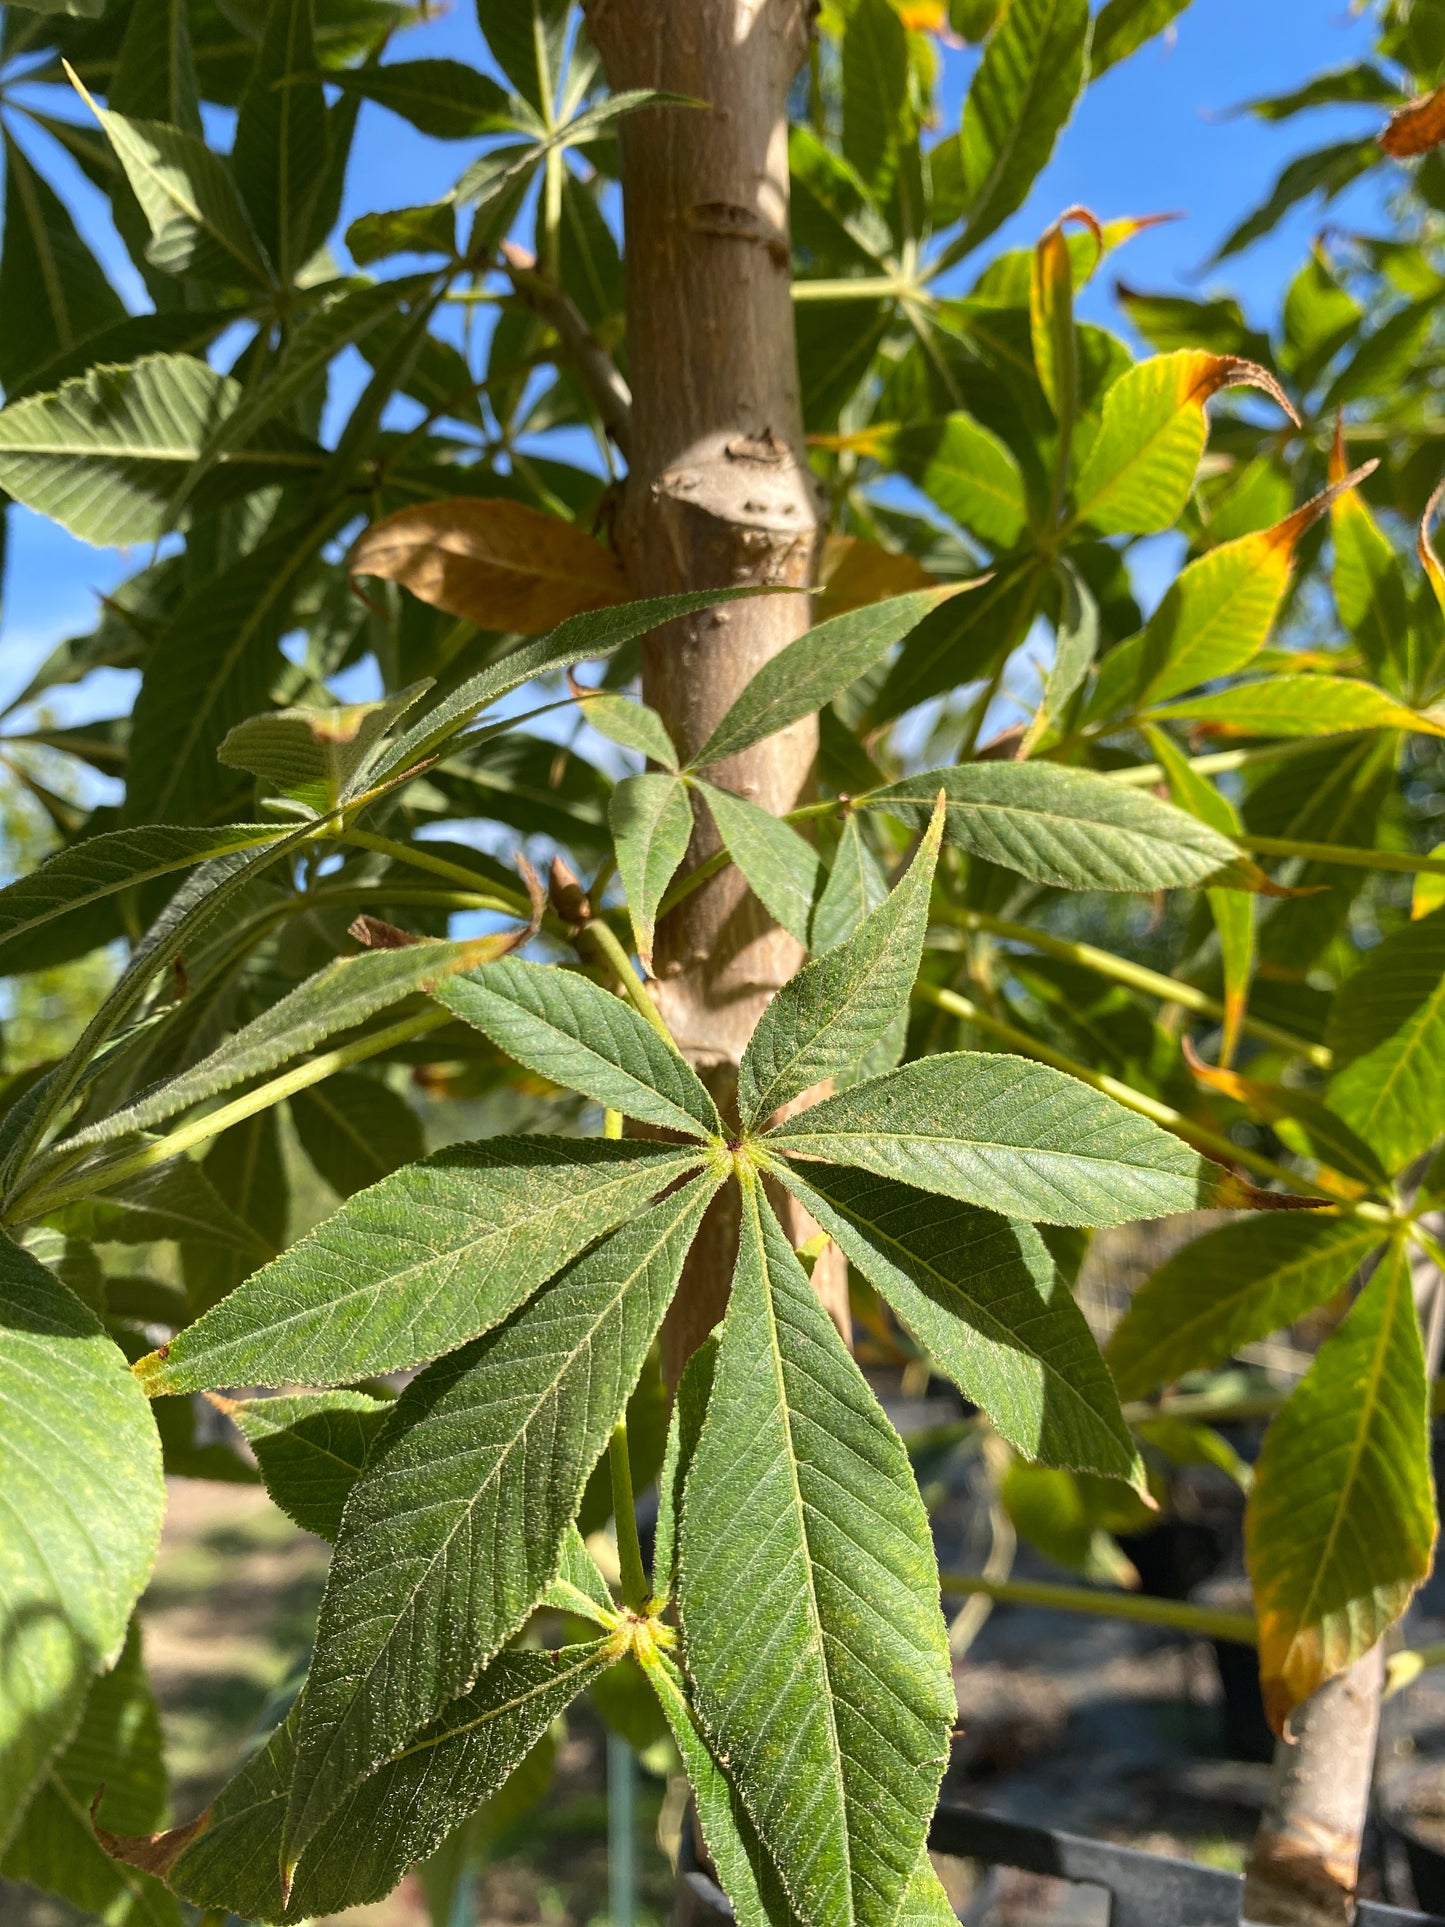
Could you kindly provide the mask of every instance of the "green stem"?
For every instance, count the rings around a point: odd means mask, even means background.
[[[982,1594],[997,1600],[1125,1620],[1248,1645],[1257,1643],[1257,1623],[1253,1615],[1207,1608],[1180,1601],[1059,1584],[1014,1579],[998,1580],[954,1572],[941,1572],[940,1578],[942,1593],[963,1596]]]
[[[1222,1004],[1194,986],[1085,943],[1066,940],[1042,930],[970,910],[952,911],[950,918],[959,927],[1014,940],[1195,1013],[1223,1022],[1225,1012]],[[1303,1057],[1320,1069],[1328,1069],[1333,1061],[1330,1051],[1262,1020],[1246,1017],[1243,1027],[1246,1033]]]
[[[1445,876],[1445,859],[1405,852],[1355,848],[1293,839],[1237,834],[1232,839],[1244,850],[1257,854],[1303,858],[1323,863],[1411,874],[1423,872]]]
[[[582,926],[575,940],[578,945],[588,941],[607,962],[618,977],[624,994],[636,1009],[676,1054],[681,1054],[657,1006],[648,995],[645,987],[615,934],[604,920],[598,918]]]
[[[1191,770],[1200,775],[1226,774],[1263,762],[1285,760],[1308,753],[1319,748],[1319,738],[1276,743],[1209,753],[1188,759]],[[1105,773],[1111,781],[1124,786],[1152,787],[1167,780],[1167,773],[1159,763],[1145,763]],[[1061,748],[1061,744],[1050,749],[1050,758]]]
[[[927,301],[933,299],[923,289],[903,276],[827,278],[794,280],[791,291],[794,302],[841,302],[906,298]]]
[[[57,1182],[48,1192],[42,1181],[19,1195],[7,1215],[8,1223],[42,1216],[107,1189],[215,1137],[227,1129],[342,1070],[377,1055],[388,1048],[441,1028],[453,1019],[451,1011],[433,1007],[314,1058],[261,1085],[231,1103],[192,1120],[172,1132],[115,1161],[94,1167],[74,1183]]]
[[[635,1515],[635,1504],[625,1422],[619,1422],[612,1431],[609,1446],[609,1458],[623,1601],[634,1612],[644,1612],[649,1602],[650,1588],[643,1562]]]
[[[464,866],[427,852],[422,846],[406,844],[369,832],[347,827],[336,832],[336,840],[352,844],[411,867],[446,879],[474,892],[482,878]],[[521,893],[505,892],[488,880],[496,908],[525,920],[531,919],[531,906]]]
[[[973,1023],[1014,1048],[1072,1076],[1225,1161],[1238,1163],[1265,1177],[1281,1181],[1297,1192],[1305,1192],[1326,1201],[1342,1214],[1393,1227],[1397,1219],[1386,1207],[1365,1201],[1345,1201],[1290,1170],[1243,1147],[1167,1105],[1135,1091],[1126,1084],[1052,1049],[1040,1040],[989,1015],[959,993],[920,981],[915,985],[914,996]]]

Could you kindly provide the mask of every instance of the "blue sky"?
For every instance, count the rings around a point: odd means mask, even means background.
[[[1236,293],[1256,322],[1267,324],[1322,217],[1314,207],[1297,210],[1272,237],[1206,275],[1201,271],[1220,240],[1267,192],[1282,164],[1310,147],[1374,130],[1380,119],[1376,109],[1332,109],[1277,126],[1227,112],[1242,99],[1289,89],[1324,67],[1346,64],[1369,51],[1370,24],[1327,0],[1194,0],[1169,39],[1149,46],[1091,88],[1026,205],[997,238],[998,246],[1027,244],[1066,205],[1081,201],[1102,218],[1177,211],[1183,218],[1139,236],[1110,265],[1132,285],[1155,291]],[[92,625],[95,595],[127,573],[133,559],[86,547],[28,513],[13,512],[0,643],[0,702],[56,639]],[[427,142],[390,114],[368,105],[364,109],[343,219],[371,208],[420,203],[447,191],[469,157],[465,145]],[[449,55],[486,64],[471,6],[461,5],[407,35],[394,46],[393,58]],[[943,130],[954,127],[975,57],[962,50],[946,54]],[[1378,189],[1363,188],[1341,198],[1328,218],[1369,229],[1379,222]],[[109,262],[118,252],[94,197],[83,188],[82,229]],[[1090,287],[1081,306],[1091,320],[1117,323],[1110,274]],[[100,714],[119,706],[119,679],[107,678],[77,713]],[[118,268],[119,283],[134,304],[135,276]]]

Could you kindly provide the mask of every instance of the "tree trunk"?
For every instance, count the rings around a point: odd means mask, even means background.
[[[1383,1648],[1377,1645],[1343,1674],[1325,1684],[1290,1717],[1290,1738],[1276,1743],[1269,1798],[1255,1839],[1245,1877],[1243,1919],[1253,1927],[1347,1927],[1351,1920],[1362,1833],[1368,1809],[1384,1672]]]
[[[643,645],[643,694],[662,716],[684,758],[694,753],[757,669],[807,628],[821,528],[804,452],[790,281],[786,98],[806,51],[810,6],[795,0],[587,0],[587,22],[614,90],[656,87],[708,102],[705,108],[671,107],[632,114],[621,131],[633,448],[617,536],[632,590],[640,597],[742,583],[796,586],[801,593],[746,601],[658,630]],[[675,1036],[734,1123],[737,1063],[766,1003],[804,959],[801,946],[769,918],[735,869],[728,868],[699,888],[658,925],[654,994]],[[728,1187],[696,1243],[664,1332],[665,1366],[670,1382],[724,1309],[737,1238],[737,1204]],[[811,718],[708,770],[708,779],[780,815],[805,800],[811,785],[818,730]],[[814,1286],[847,1333],[846,1269],[834,1250],[815,1267]],[[684,867],[694,867],[719,847],[712,826],[699,823]],[[811,1220],[789,1204],[785,1220],[797,1243],[812,1234]]]

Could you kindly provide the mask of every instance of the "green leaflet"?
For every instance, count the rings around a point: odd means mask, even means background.
[[[569,1526],[563,1537],[561,1558],[556,1575],[540,1595],[538,1605],[588,1618],[610,1630],[617,1622],[617,1612],[607,1583],[574,1523]]]
[[[555,101],[566,40],[568,8],[564,0],[478,0],[477,17],[489,48],[498,66],[529,105],[550,120]]]
[[[965,1052],[923,1058],[813,1106],[762,1139],[766,1148],[840,1162],[1010,1216],[1051,1223],[1100,1226],[1218,1204],[1246,1202],[1247,1187],[1160,1127],[1068,1075],[1015,1056]]]
[[[252,1447],[270,1498],[298,1525],[333,1544],[339,1534],[342,1510],[376,1437],[391,1410],[391,1404],[359,1392],[336,1391],[227,1402],[226,1412]]]
[[[134,1605],[155,1558],[165,1506],[159,1445],[153,1423],[121,1353],[91,1313],[33,1257],[0,1236],[0,1538],[7,1551],[0,1573],[0,1618],[5,1650],[5,1691],[0,1700],[0,1846],[9,1841],[48,1763],[77,1727],[93,1675],[117,1662]]]
[[[997,551],[1010,548],[1020,539],[1028,520],[1027,487],[1014,455],[997,435],[960,409],[942,417],[889,430],[868,429],[863,432],[862,448],[881,461],[892,461],[947,515]]]
[[[658,713],[644,703],[603,690],[577,695],[579,710],[590,726],[611,741],[639,752],[665,769],[677,769],[677,753]]]
[[[1392,933],[1341,985],[1331,1010],[1327,1037],[1338,1064],[1329,1089],[1329,1104],[1395,1173],[1436,1140],[1445,1114],[1445,911],[1444,907]]]
[[[658,1508],[654,1540],[653,1587],[656,1598],[669,1601],[675,1596],[679,1525],[685,1484],[710,1398],[714,1377],[718,1337],[714,1328],[688,1359],[675,1393],[658,1484]]]
[[[318,1831],[296,1871],[290,1898],[283,1911],[279,1867],[283,1823],[294,1760],[298,1710],[216,1798],[203,1831],[180,1849],[167,1877],[175,1891],[198,1906],[219,1908],[250,1920],[300,1922],[379,1899],[503,1783],[574,1697],[613,1663],[613,1647],[602,1640],[552,1651],[520,1650],[500,1653],[468,1693],[452,1702],[391,1760],[356,1786]]]
[[[419,762],[476,718],[487,706],[541,674],[585,660],[608,656],[623,644],[671,620],[764,591],[748,589],[697,591],[587,612],[569,618],[550,633],[523,644],[496,663],[469,678],[427,712],[400,737],[383,746],[374,762],[359,773],[356,784],[374,783],[389,774]]]
[[[1233,1060],[1256,960],[1256,898],[1248,892],[1215,887],[1205,892],[1219,940],[1225,1007],[1221,1061],[1226,1066]],[[1199,773],[1164,730],[1148,727],[1142,733],[1166,773],[1172,801],[1224,836],[1232,838],[1241,834],[1242,827],[1236,807],[1204,776]]]
[[[434,995],[454,1014],[484,1032],[503,1052],[555,1083],[579,1091],[605,1107],[692,1138],[720,1137],[723,1127],[714,1102],[689,1064],[627,1003],[574,972],[508,958],[439,986]]]
[[[794,827],[748,800],[693,778],[690,785],[704,796],[721,839],[735,865],[766,910],[801,943],[806,946],[822,863],[815,848]]]
[[[883,903],[889,891],[885,874],[862,835],[859,816],[851,811],[845,820],[828,874],[813,913],[810,948],[818,956],[834,948],[856,930],[864,918]]]
[[[138,0],[130,11],[114,77],[108,90],[108,102],[118,113],[169,123],[195,135],[202,133],[194,58],[189,29],[188,10],[181,0]]]
[[[574,1262],[502,1327],[433,1366],[403,1392],[347,1505],[323,1603],[297,1738],[297,1758],[285,1833],[285,1865],[292,1866],[339,1803],[475,1674],[519,1627],[557,1572],[563,1541],[591,1471],[624,1407],[677,1283],[688,1248],[717,1182],[701,1181],[675,1194]]]
[[[137,1245],[166,1240],[200,1247],[207,1262],[239,1263],[242,1275],[275,1254],[275,1247],[260,1231],[230,1208],[200,1164],[182,1157],[142,1172],[100,1195],[94,1194],[46,1215],[47,1222],[75,1238],[105,1244]]]
[[[1439,713],[1414,710],[1375,686],[1343,677],[1320,675],[1282,675],[1263,681],[1239,684],[1219,691],[1157,706],[1151,713],[1153,718],[1217,724],[1234,733],[1290,738],[1329,735],[1367,729],[1390,729],[1445,735],[1445,720]]]
[[[680,1752],[694,1798],[704,1842],[725,1893],[731,1901],[738,1927],[795,1927],[796,1918],[741,1798],[717,1762],[698,1726],[682,1673],[670,1658],[661,1654],[645,1671]]]
[[[340,1198],[348,1197],[424,1155],[425,1141],[421,1117],[403,1095],[376,1076],[356,1071],[342,1071],[291,1095],[288,1108],[300,1142],[312,1166]]]
[[[97,1145],[152,1128],[192,1106],[279,1069],[336,1034],[350,1030],[411,995],[434,989],[453,973],[474,966],[498,940],[485,938],[458,942],[417,945],[389,951],[371,951],[331,961],[236,1032],[197,1064],[64,1141],[66,1150]],[[177,833],[135,831],[121,835],[171,835]]]
[[[1012,0],[1002,22],[990,38],[966,100],[960,137],[968,212],[964,235],[951,252],[965,252],[980,243],[1023,203],[1035,178],[1047,162],[1084,81],[1090,28],[1087,0]]]
[[[440,1356],[495,1326],[586,1245],[643,1209],[651,1198],[697,1165],[701,1152],[633,1142],[536,1137],[501,1138],[452,1146],[358,1194],[329,1219],[171,1341],[166,1355],[152,1354],[135,1368],[150,1395],[246,1384],[337,1384]]]
[[[328,814],[340,803],[352,778],[389,727],[418,700],[430,684],[419,681],[384,702],[340,706],[326,709],[288,708],[270,710],[233,726],[218,746],[218,761],[256,775],[270,791],[301,802],[319,814]]]
[[[1170,1256],[1134,1295],[1108,1346],[1107,1358],[1122,1398],[1142,1398],[1185,1374],[1229,1358],[1239,1347],[1292,1324],[1303,1313],[1335,1297],[1381,1240],[1380,1229],[1353,1221],[1266,1215],[1211,1229]]]
[[[693,767],[709,767],[817,711],[843,691],[935,609],[960,591],[955,584],[889,598],[831,618],[792,642],[758,670],[691,762]]]
[[[157,121],[133,119],[97,107],[81,89],[120,162],[152,232],[147,258],[164,272],[232,286],[271,286],[271,266],[237,190],[228,163],[210,150],[199,136]]]
[[[1426,1377],[1407,1254],[1399,1243],[1390,1249],[1338,1331],[1323,1343],[1311,1367],[1267,1432],[1246,1514],[1246,1552],[1258,1619],[1261,1674],[1267,1709],[1277,1730],[1290,1710],[1370,1648],[1398,1618],[1429,1569],[1436,1529],[1429,1458]]]
[[[313,206],[325,184],[328,155],[326,108],[313,38],[313,0],[270,0],[260,43],[239,108],[229,165],[247,210],[283,285],[291,285],[313,249],[309,239]]]
[[[297,599],[320,548],[345,512],[337,508],[283,527],[198,587],[154,642],[133,714],[125,814],[132,823],[215,813],[219,800],[235,792],[236,778],[217,763],[218,752],[231,730],[263,708],[280,664],[279,643],[294,617]]]
[[[0,484],[19,500],[95,546],[123,546],[156,540],[171,526],[171,496],[186,471],[201,458],[209,435],[240,398],[240,385],[192,356],[155,354],[121,367],[101,366],[47,394],[31,395],[0,410]],[[212,483],[234,494],[313,475],[321,458],[314,445],[281,424],[273,424],[225,456]]]
[[[1391,663],[1405,660],[1410,623],[1403,563],[1357,490],[1348,490],[1332,502],[1330,516],[1333,557],[1332,583],[1339,622],[1356,639],[1371,677],[1378,677]]]
[[[744,1130],[750,1130],[799,1094],[861,1059],[892,1030],[901,1009],[905,1010],[919,969],[932,883],[943,826],[941,801],[910,867],[888,898],[844,942],[807,964],[768,1004],[746,1049],[739,1072],[738,1099]]]
[[[626,892],[638,954],[649,976],[651,972],[656,913],[664,893],[686,852],[694,829],[692,811],[685,782],[672,773],[648,773],[625,778],[614,790],[608,807],[619,876]]]
[[[143,1664],[139,1621],[133,1618],[119,1661],[90,1685],[78,1729],[33,1796],[7,1851],[0,1858],[0,1875],[61,1894],[107,1927],[182,1927],[178,1905],[157,1880],[108,1856],[96,1837],[90,1810],[100,1789],[105,1790],[96,1817],[101,1826],[129,1833],[147,1833],[163,1821],[167,1790],[160,1723]]]
[[[9,394],[27,377],[59,353],[75,348],[80,341],[126,318],[126,310],[75,227],[66,208],[6,132],[4,136],[5,209],[3,250],[0,254],[0,382]]]
[[[818,1162],[779,1168],[778,1175],[901,1317],[933,1358],[1017,1450],[1043,1464],[1137,1481],[1143,1476],[1109,1375],[1085,1320],[1033,1227],[920,1191],[909,1185]]]
[[[210,828],[152,827],[106,832],[51,856],[35,870],[0,890],[0,969],[8,975],[47,967],[52,950],[63,950],[74,924],[94,904],[117,893],[231,850],[263,847],[279,840],[281,832],[276,826],[233,824]]]
[[[1091,79],[1095,79],[1130,55],[1151,38],[1165,30],[1190,4],[1190,0],[1106,0],[1095,21],[1090,58]]]
[[[1170,586],[1142,632],[1108,653],[1103,662],[1086,713],[1099,720],[1126,713],[1246,667],[1265,643],[1288,581],[1293,543],[1275,538],[1274,531],[1260,531],[1218,545],[1188,564]]]
[[[1239,855],[1234,845],[1210,827],[1141,790],[1127,788],[1094,773],[1041,762],[982,762],[924,772],[872,793],[861,806],[882,809],[921,828],[942,787],[948,800],[944,840],[1038,882],[1068,889],[1144,890],[1191,886],[1228,866]]]
[[[513,126],[507,93],[494,81],[467,64],[451,59],[425,58],[328,74],[347,93],[354,93],[387,107],[433,138],[466,139]]]
[[[679,1598],[694,1705],[711,1747],[726,1767],[801,1920],[815,1927],[858,1922],[890,1927],[926,1836],[955,1709],[931,1540],[906,1454],[823,1310],[758,1188],[746,1185],[738,1265],[717,1356],[712,1396],[688,1476],[682,1517]]]
[[[844,17],[842,37],[842,154],[879,205],[886,204],[898,163],[899,148],[911,131],[908,94],[909,58],[906,32],[896,10],[885,0],[859,0]]]

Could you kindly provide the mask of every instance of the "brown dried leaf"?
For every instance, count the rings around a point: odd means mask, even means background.
[[[458,498],[422,504],[396,512],[363,533],[352,552],[351,575],[369,575],[399,582],[421,600],[491,631],[541,635],[575,613],[627,602],[630,592],[617,555],[575,525],[520,503],[500,499]]]
[[[816,607],[816,620],[820,622],[896,595],[933,586],[937,579],[910,555],[891,551],[864,538],[830,535],[824,549],[821,590]]]
[[[1414,157],[1424,154],[1445,140],[1445,83],[1429,93],[1409,102],[1392,113],[1378,138],[1379,145],[1386,154],[1398,159]]]

